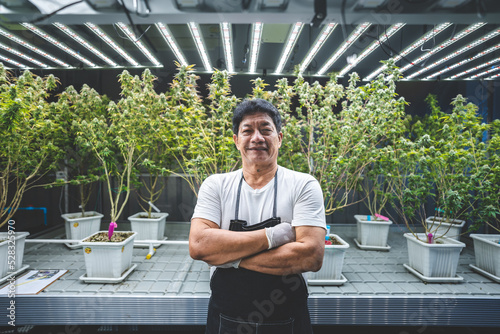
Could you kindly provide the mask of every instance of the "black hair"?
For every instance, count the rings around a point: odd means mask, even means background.
[[[233,122],[233,133],[237,135],[239,130],[239,127],[241,122],[245,116],[254,114],[260,112],[265,113],[271,117],[276,128],[278,133],[281,131],[282,122],[280,113],[274,105],[268,101],[258,98],[252,99],[246,99],[239,104],[235,109],[233,113],[232,124]]]

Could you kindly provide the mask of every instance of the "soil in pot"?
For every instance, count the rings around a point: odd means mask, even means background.
[[[94,235],[84,240],[83,242],[121,242],[133,235],[133,232],[114,232],[111,238],[111,241],[109,240],[107,232],[102,232]]]
[[[85,218],[90,217],[97,216],[100,214],[94,213],[85,213],[84,215],[80,214],[76,214],[72,216],[68,216],[67,219],[74,219]]]
[[[337,240],[334,236],[329,236],[327,240],[325,240],[325,244],[330,245],[342,245],[342,243]]]

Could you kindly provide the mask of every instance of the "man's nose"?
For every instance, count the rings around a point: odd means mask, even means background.
[[[264,140],[262,134],[261,135],[260,131],[254,131],[253,135],[252,133],[252,139],[251,137],[252,142],[260,142]]]

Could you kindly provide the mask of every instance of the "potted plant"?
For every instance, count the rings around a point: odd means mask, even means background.
[[[500,120],[495,120],[491,125],[491,130],[486,149],[485,161],[483,165],[484,171],[484,176],[478,184],[475,194],[479,199],[479,203],[472,214],[472,218],[475,222],[474,226],[476,230],[483,226],[483,233],[471,233],[470,236],[473,240],[475,259],[475,264],[469,264],[472,269],[500,284],[500,180]]]
[[[0,227],[8,225],[8,232],[0,234],[0,239],[5,239],[1,243],[0,279],[9,272],[16,274],[24,270],[29,266],[22,266],[23,258],[24,241],[29,232],[22,232],[22,225],[16,226],[12,219],[20,206],[24,194],[32,188],[46,186],[54,181],[47,179],[48,174],[55,169],[57,158],[62,154],[62,150],[57,146],[56,135],[58,125],[50,115],[47,99],[49,92],[57,86],[57,79],[51,75],[41,78],[25,70],[18,78],[10,75],[0,63]],[[8,266],[9,256],[9,246],[12,246],[12,231],[15,231],[16,258],[14,267]]]
[[[172,162],[170,151],[164,148],[161,136],[163,121],[162,115],[165,111],[167,106],[167,100],[164,94],[157,94],[154,89],[154,84],[156,77],[151,74],[150,70],[146,69],[142,74],[141,78],[134,76],[127,84],[127,90],[138,108],[146,107],[147,117],[142,120],[149,124],[147,131],[143,133],[143,145],[138,154],[142,156],[138,168],[145,174],[140,175],[137,190],[138,202],[143,211],[127,217],[131,224],[131,230],[137,232],[136,241],[145,240],[164,240],[166,219],[169,213],[159,211],[155,205],[166,186],[166,176],[168,176],[168,168]],[[147,243],[136,242],[134,246],[148,246]],[[161,245],[155,243],[155,248]]]
[[[309,285],[341,285],[347,281],[345,277],[342,273],[343,265],[346,251],[349,247],[349,244],[336,234],[327,233],[327,236],[325,242],[325,253],[322,268],[316,272],[307,272],[307,281]]]
[[[354,214],[357,226],[357,236],[354,240],[358,248],[366,250],[391,250],[387,242],[389,231],[392,221],[383,214],[390,197],[390,190],[394,182],[393,175],[395,166],[393,155],[394,144],[404,135],[407,122],[405,118],[404,106],[407,105],[403,97],[396,98],[396,82],[401,76],[394,64],[387,63],[387,69],[385,73],[364,87],[363,93],[371,97],[365,105],[362,115],[362,121],[371,124],[369,133],[366,159],[371,161],[365,170],[364,176],[360,182],[359,192],[368,211],[369,215]]]
[[[106,116],[106,108],[109,102],[106,96],[101,96],[93,89],[84,84],[81,91],[77,92],[72,85],[68,87],[60,94],[59,99],[53,105],[55,114],[59,115],[59,123],[62,124],[61,136],[66,154],[62,160],[60,169],[66,171],[66,181],[58,184],[67,188],[68,184],[78,187],[79,205],[80,212],[65,213],[61,215],[65,222],[66,239],[79,240],[100,230],[103,215],[95,211],[86,211],[87,204],[93,192],[94,187],[101,178],[101,168],[95,156],[88,146],[79,145],[76,140],[77,127],[74,125],[84,121],[88,122],[100,115]],[[81,246],[76,243],[67,243],[66,246],[73,249]]]
[[[469,208],[474,201],[470,193],[480,174],[477,164],[480,160],[481,153],[477,141],[477,134],[484,126],[478,126],[474,106],[470,104],[465,105],[463,99],[460,95],[453,101],[454,109],[449,115],[436,117],[435,121],[440,123],[431,125],[436,129],[431,136],[424,128],[419,120],[411,125],[410,139],[403,139],[396,145],[395,156],[398,166],[395,184],[392,189],[394,197],[393,208],[411,232],[404,235],[407,239],[408,246],[409,264],[404,264],[408,270],[426,282],[456,282],[464,279],[456,274],[460,252],[466,244],[448,236],[449,226],[442,230],[443,222],[435,222],[428,219],[426,204],[431,203],[436,207],[442,207],[447,215],[460,212]],[[444,139],[437,139],[434,132],[447,132]],[[420,233],[415,229],[413,223],[421,227]],[[467,182],[468,177],[473,181]],[[448,216],[452,219],[457,216]]]
[[[463,228],[465,224],[464,218],[475,205],[476,199],[473,193],[477,182],[481,182],[483,172],[482,167],[483,156],[485,152],[482,140],[483,134],[487,129],[488,125],[483,123],[480,117],[476,115],[477,107],[471,103],[466,104],[466,100],[459,94],[452,102],[453,109],[451,113],[447,114],[441,111],[433,95],[429,95],[427,99],[432,111],[424,125],[424,129],[429,135],[430,141],[427,151],[429,163],[430,175],[434,184],[434,192],[435,214],[426,219],[427,229],[436,236],[443,235],[459,240]]]
[[[98,231],[96,246],[101,246],[101,242],[112,248],[116,242],[120,243],[124,240],[113,239],[114,230],[117,226],[117,222],[128,202],[136,173],[136,169],[143,156],[141,149],[144,145],[143,134],[147,132],[149,127],[147,106],[142,105],[138,106],[134,101],[133,92],[129,90],[133,87],[132,82],[136,79],[125,70],[119,75],[122,91],[120,100],[116,103],[110,102],[108,108],[108,119],[101,115],[89,121],[73,122],[78,129],[78,142],[91,150],[99,162],[104,172],[104,177],[107,187],[106,191],[110,202],[110,221],[109,231]],[[90,276],[100,271],[91,269],[92,266],[102,267],[111,266],[116,261],[123,263],[130,263],[132,252],[126,252],[126,245],[120,247],[124,252],[104,252],[98,256],[91,255],[93,251],[87,242],[93,243],[94,236],[81,242],[88,274],[82,276],[81,279],[88,282],[113,282],[122,281],[134,269],[135,265],[120,273],[120,277],[115,277],[117,272],[113,270],[112,277],[96,277]],[[127,242],[132,244],[128,247],[133,247],[133,241],[138,233],[133,232],[125,235]],[[130,256],[130,259],[118,260],[115,255]],[[94,263],[95,259],[103,263]]]

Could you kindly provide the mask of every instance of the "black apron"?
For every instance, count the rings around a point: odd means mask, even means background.
[[[261,273],[241,268],[216,268],[210,281],[211,295],[209,303],[207,319],[206,334],[312,334],[312,328],[307,303],[308,294],[306,282],[301,274],[281,275],[273,275]],[[231,222],[230,230],[243,231],[253,230],[276,225],[280,220],[276,215],[277,175],[275,175],[275,187],[273,217],[261,223],[249,226],[244,221],[238,220],[239,202],[242,180],[239,185],[235,217]]]

